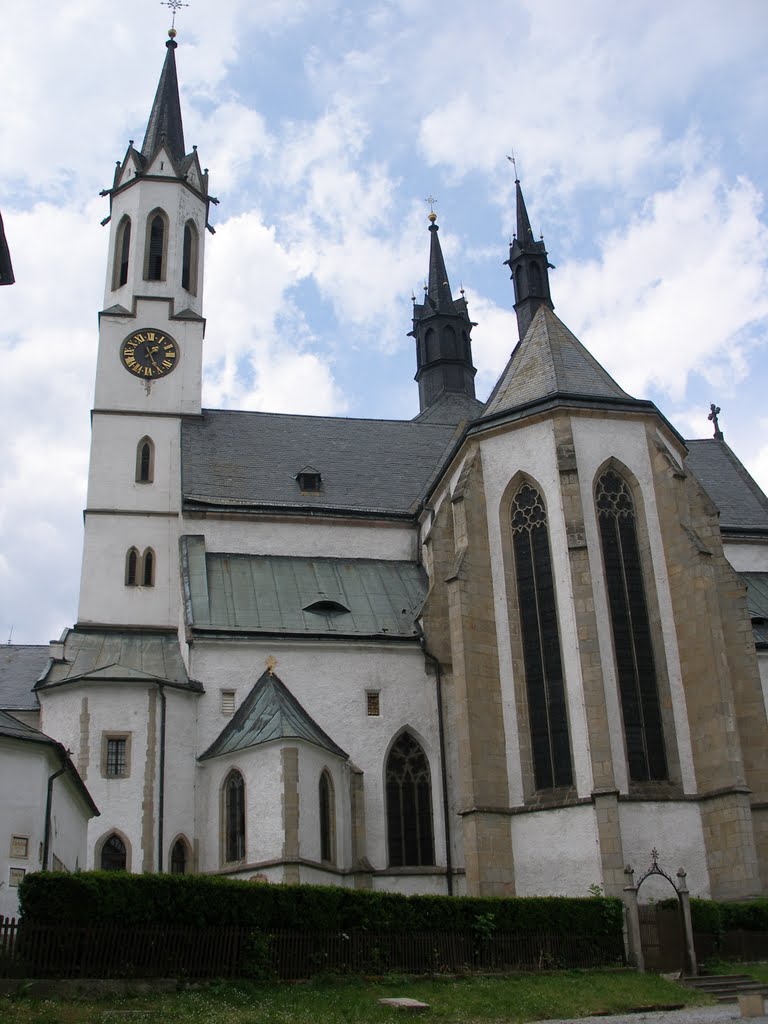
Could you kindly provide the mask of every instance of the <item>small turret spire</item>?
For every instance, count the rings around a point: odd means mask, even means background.
[[[141,152],[145,159],[150,160],[160,146],[164,144],[173,160],[179,163],[185,156],[184,136],[175,59],[175,50],[178,45],[175,40],[176,31],[173,27],[168,33],[170,39],[166,42],[167,52],[147,126]]]
[[[425,285],[423,303],[413,302],[413,328],[410,333],[417,341],[417,370],[415,378],[418,383],[421,415],[429,409],[431,416],[440,401],[450,397],[454,404],[449,412],[445,410],[440,415],[473,415],[476,411],[474,380],[476,371],[472,362],[470,334],[473,325],[469,318],[464,294],[458,299],[453,299],[438,234],[437,218],[433,208],[436,201],[431,197],[427,200],[431,208],[429,215],[430,250],[428,279]]]
[[[546,305],[550,310],[554,309],[549,289],[548,269],[555,269],[549,260],[543,239],[535,241],[519,179],[515,177],[516,197],[516,234],[510,245],[509,258],[505,263],[510,269],[515,291],[515,310],[517,314],[519,338],[523,339],[539,306]]]

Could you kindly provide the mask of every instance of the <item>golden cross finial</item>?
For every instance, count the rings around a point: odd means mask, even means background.
[[[433,223],[437,220],[436,215],[434,212],[434,205],[438,202],[435,198],[430,195],[425,201],[430,205],[430,213],[427,218]]]
[[[166,6],[172,10],[172,24],[171,31],[175,34],[175,18],[176,14],[180,8],[189,6],[189,4],[181,2],[181,0],[160,0],[162,6]]]
[[[274,656],[270,655],[266,661],[266,665],[269,675],[273,675],[273,671],[277,664],[277,660]]]

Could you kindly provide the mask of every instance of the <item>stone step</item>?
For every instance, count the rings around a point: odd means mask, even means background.
[[[737,1002],[739,993],[753,993],[768,996],[768,987],[747,975],[712,975],[708,976],[691,977],[687,976],[682,978],[681,982],[688,987],[713,995],[720,1002]]]

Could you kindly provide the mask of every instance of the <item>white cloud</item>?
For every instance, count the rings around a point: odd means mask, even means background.
[[[734,384],[746,374],[746,346],[768,343],[765,319],[768,315],[768,230],[760,219],[762,199],[751,183],[741,180],[729,185],[713,170],[697,178],[686,178],[674,189],[652,195],[639,215],[625,228],[602,241],[600,261],[572,261],[557,271],[553,287],[563,319],[627,390],[641,397],[652,386],[680,402],[693,371]]]

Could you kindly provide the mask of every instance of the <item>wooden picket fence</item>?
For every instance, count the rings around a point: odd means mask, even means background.
[[[0,977],[127,978],[224,978],[247,977],[293,980],[309,978],[320,973],[381,974],[389,972],[420,973],[495,972],[612,965],[622,963],[624,955],[621,937],[564,936],[544,933],[494,933],[487,938],[472,931],[399,933],[358,930],[325,932],[285,930],[263,932],[249,927],[125,926],[119,924],[69,925],[65,923],[43,924],[0,918]]]

